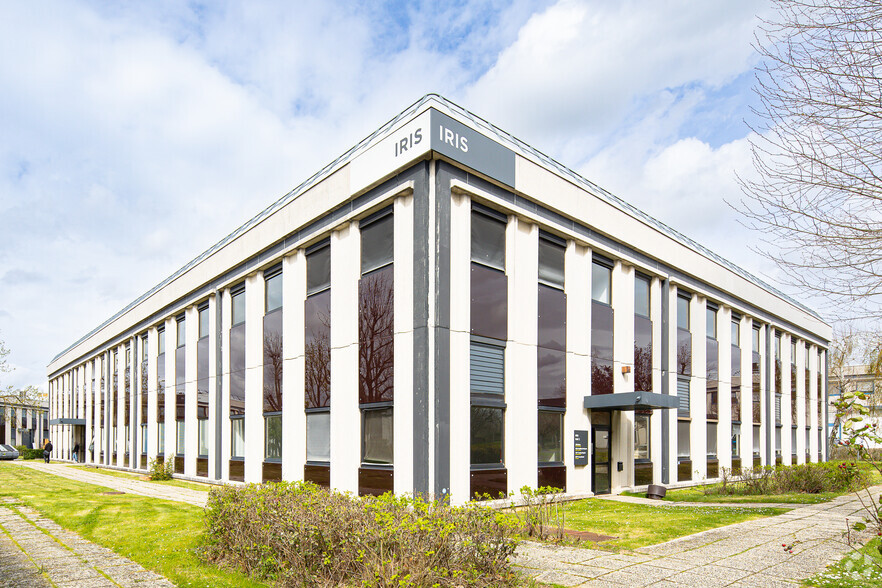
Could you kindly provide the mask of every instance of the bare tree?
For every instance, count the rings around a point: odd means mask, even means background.
[[[12,407],[21,406],[38,406],[42,404],[43,400],[43,394],[41,390],[35,386],[27,386],[23,388],[16,388],[11,385],[3,385],[0,382],[0,405],[4,405]],[[0,375],[12,372],[14,368],[9,365],[7,358],[11,352],[6,346],[4,342],[0,339]],[[12,410],[3,410],[1,420],[8,421],[12,415]]]
[[[756,36],[756,48],[763,57],[755,87],[761,103],[754,111],[762,121],[751,141],[756,179],[739,178],[745,196],[742,205],[751,225],[766,235],[763,253],[776,262],[803,290],[822,294],[864,316],[882,317],[876,297],[882,293],[882,50],[882,4],[877,0],[774,0],[776,15],[762,22]]]

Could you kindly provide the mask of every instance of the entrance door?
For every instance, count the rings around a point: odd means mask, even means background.
[[[610,493],[610,427],[606,426],[594,426],[592,429],[592,486],[595,494],[606,494]]]

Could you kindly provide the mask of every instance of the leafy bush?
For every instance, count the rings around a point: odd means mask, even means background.
[[[380,497],[355,497],[302,482],[226,487],[211,490],[206,508],[206,532],[201,554],[206,560],[231,566],[284,586],[361,586],[394,587],[515,586],[519,579],[508,564],[518,542],[514,537],[517,527],[507,515],[480,507],[452,507],[442,502],[431,502],[387,494]]]
[[[789,466],[742,468],[741,475],[733,476],[724,469],[724,482],[718,486],[707,489],[705,494],[748,495],[770,495],[788,493],[806,493],[815,494],[827,492],[855,491],[868,483],[869,478],[867,469],[859,466],[854,462],[822,462]]]
[[[14,448],[20,453],[20,458],[25,460],[36,459],[43,459],[43,448],[36,449],[30,448],[24,445],[19,445]]]
[[[155,481],[170,480],[173,478],[174,468],[174,464],[172,460],[165,461],[158,459],[151,459],[149,465],[149,479]]]
[[[563,489],[547,486],[534,489],[527,486],[523,486],[520,491],[523,505],[514,509],[514,514],[522,528],[522,532],[528,536],[541,540],[553,539],[558,541],[563,539],[565,535],[565,509],[561,507],[560,501]]]

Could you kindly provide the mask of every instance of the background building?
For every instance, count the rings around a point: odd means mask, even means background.
[[[851,390],[865,392],[868,398],[867,405],[870,412],[864,419],[877,427],[877,434],[882,432],[882,403],[882,388],[878,384],[877,378],[870,370],[870,365],[852,365],[843,367],[841,374],[830,374],[829,405],[828,409],[829,437],[839,440],[842,436],[842,424],[836,420],[836,408],[833,404],[838,401],[843,390]],[[867,441],[869,447],[878,449],[881,445]]]
[[[830,329],[814,312],[481,119],[439,97],[426,96],[253,219],[58,355],[48,367],[53,440],[59,458],[78,440],[89,448],[86,461],[143,470],[152,458],[173,459],[180,475],[218,481],[306,479],[356,493],[416,492],[465,501],[476,493],[494,494],[550,484],[574,493],[615,491],[648,483],[686,483],[718,476],[721,468],[757,463],[799,463],[824,459],[825,361]]]
[[[48,408],[46,404],[41,405],[16,403],[0,400],[0,444],[16,446],[24,445],[30,448],[37,448],[42,446],[45,439],[49,439],[49,420]]]

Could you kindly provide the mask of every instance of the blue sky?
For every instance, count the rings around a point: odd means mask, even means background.
[[[733,173],[752,174],[747,139],[756,55],[751,47],[757,15],[769,10],[768,2],[606,1],[597,0],[406,2],[192,2],[111,3],[72,1],[5,3],[0,21],[0,310],[0,336],[12,350],[13,374],[0,378],[0,383],[45,385],[45,365],[59,351],[247,220],[424,94],[440,93],[755,273],[775,280],[776,269],[749,250],[758,237],[740,226],[724,200],[737,201],[740,193]]]

